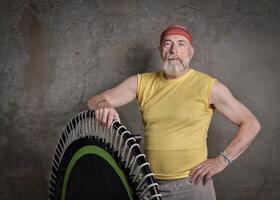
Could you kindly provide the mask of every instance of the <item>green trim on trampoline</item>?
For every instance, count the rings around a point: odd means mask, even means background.
[[[69,177],[72,170],[76,162],[83,156],[89,154],[95,154],[101,157],[107,161],[114,169],[117,173],[121,180],[124,185],[130,200],[133,200],[132,193],[132,191],[130,187],[127,182],[126,178],[122,170],[121,170],[116,162],[112,156],[107,152],[101,148],[97,146],[93,145],[87,145],[78,150],[73,156],[70,161],[67,167],[66,172],[64,178],[62,192],[62,200],[65,200],[66,190]]]

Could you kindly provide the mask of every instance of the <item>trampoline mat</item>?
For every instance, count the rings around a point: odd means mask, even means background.
[[[120,168],[112,156],[108,152],[104,150],[98,142],[88,138],[84,138],[74,142],[70,145],[65,153],[60,170],[60,189],[61,193],[56,195],[58,199],[75,200],[79,199],[80,200],[110,200],[115,199],[128,200],[132,199],[132,192],[126,179],[124,172]]]

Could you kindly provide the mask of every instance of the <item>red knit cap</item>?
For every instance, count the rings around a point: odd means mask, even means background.
[[[169,35],[180,35],[186,37],[191,44],[192,44],[192,37],[191,35],[185,27],[176,25],[173,25],[167,28],[161,33],[160,40],[160,44],[161,44],[164,38]]]

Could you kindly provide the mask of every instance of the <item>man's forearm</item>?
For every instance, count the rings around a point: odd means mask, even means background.
[[[240,155],[244,152],[253,140],[259,131],[260,131],[261,127],[259,123],[256,119],[251,119],[241,124],[237,132],[234,137],[230,143],[224,151],[224,153],[230,160],[231,161],[235,160]]]

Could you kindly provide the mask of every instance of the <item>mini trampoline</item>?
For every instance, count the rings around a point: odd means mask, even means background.
[[[134,135],[127,130],[125,126],[116,121],[113,122],[110,128],[106,128],[100,125],[96,119],[93,111],[89,110],[78,114],[68,123],[59,140],[55,152],[51,173],[49,191],[49,200],[143,200],[160,200],[162,199],[158,189],[158,184],[155,182],[154,175],[151,171],[150,166],[140,148],[139,143],[142,137],[138,135]]]

